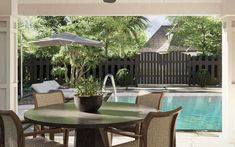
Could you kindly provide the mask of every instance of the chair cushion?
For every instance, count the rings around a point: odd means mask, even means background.
[[[30,87],[34,88],[32,89],[36,91],[34,92],[41,93],[48,93],[51,89],[51,87],[46,84],[42,83],[38,83],[36,84],[32,84],[32,86]]]
[[[65,98],[73,98],[76,92],[76,90],[72,88],[68,88],[70,89],[58,89],[63,92]]]
[[[25,142],[25,147],[64,147],[64,145],[57,142],[46,139],[42,137],[35,137],[37,138],[30,139],[26,139]]]
[[[51,81],[45,81],[42,83],[50,87],[52,91],[53,90],[56,90],[60,88],[62,86],[54,80],[49,80]]]

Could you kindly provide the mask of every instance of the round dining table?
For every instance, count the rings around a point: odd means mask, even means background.
[[[71,128],[75,128],[75,147],[107,147],[107,139],[104,132],[104,128],[111,127],[118,127],[127,126],[135,124],[141,123],[150,111],[156,111],[156,109],[134,104],[123,103],[111,102],[104,102],[98,111],[94,113],[88,113],[79,111],[76,107],[73,102],[68,102],[70,103],[58,104],[27,110],[24,115],[24,119],[32,123],[47,126],[54,127]]]

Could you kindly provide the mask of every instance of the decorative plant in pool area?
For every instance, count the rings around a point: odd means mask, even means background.
[[[76,46],[75,45],[67,48],[63,47],[61,47],[61,49],[59,53],[53,56],[52,61],[53,62],[55,66],[56,65],[60,67],[62,65],[64,69],[64,74],[66,83],[70,83],[71,84],[80,79],[91,69],[94,69],[98,63],[102,61],[103,57],[102,53],[102,49],[94,47]]]
[[[207,84],[208,84],[210,79],[210,75],[208,71],[209,70],[203,69],[199,69],[201,70],[197,71],[195,79],[197,84],[201,87],[205,87],[206,85]]]
[[[130,82],[131,78],[129,72],[129,70],[125,68],[123,68],[119,70],[118,71],[115,76],[115,80],[116,80],[118,85],[123,86],[127,86]]]

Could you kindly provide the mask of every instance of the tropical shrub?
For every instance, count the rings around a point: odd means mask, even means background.
[[[51,74],[55,77],[57,77],[64,76],[65,72],[65,69],[62,67],[54,67],[51,72]]]
[[[130,84],[131,78],[129,72],[129,70],[125,68],[121,68],[123,69],[119,69],[115,76],[115,79],[118,85],[123,86],[128,86],[126,85]]]
[[[198,70],[195,76],[196,83],[201,87],[205,87],[206,85],[207,84],[208,84],[210,79],[210,75],[208,71],[209,70],[204,69],[200,69],[199,72]]]

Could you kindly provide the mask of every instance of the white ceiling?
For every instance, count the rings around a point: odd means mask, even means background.
[[[18,0],[18,13],[21,15],[86,15],[90,16],[115,15],[219,15],[223,13],[223,6],[225,1],[232,1],[229,3],[234,3],[235,0],[117,0],[115,4],[104,3],[103,0]],[[235,4],[229,5],[232,7],[228,9],[234,10],[233,5]]]
[[[221,3],[222,0],[117,0],[116,3]],[[43,3],[47,4],[50,3],[68,3],[78,3],[76,4],[83,3],[90,4],[99,3],[103,3],[103,0],[18,0],[20,4],[26,4]]]

